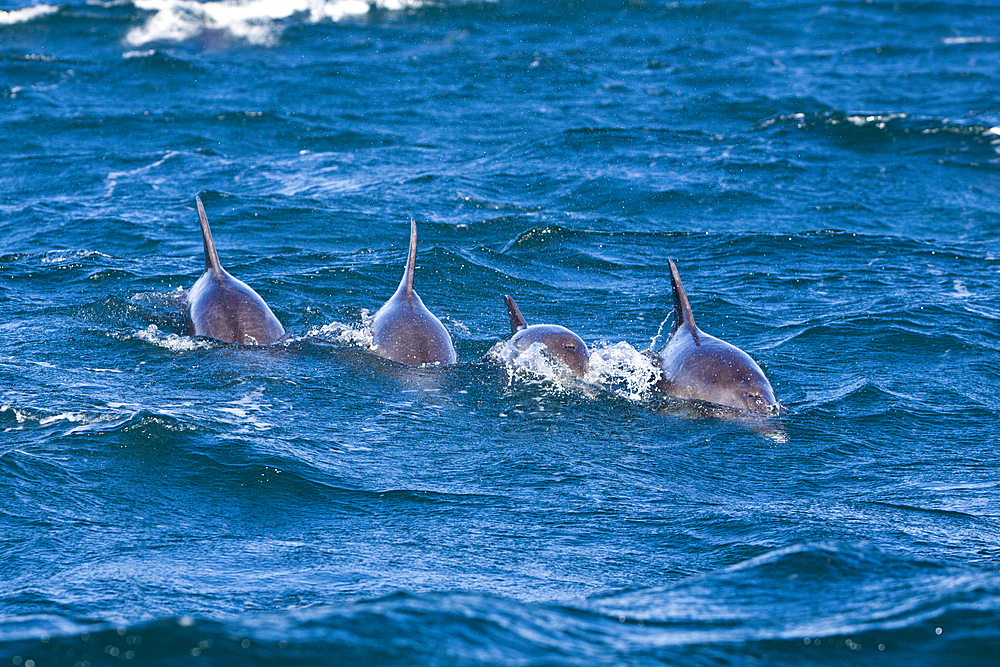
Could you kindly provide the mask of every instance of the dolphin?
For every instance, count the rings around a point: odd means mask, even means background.
[[[450,335],[440,321],[425,306],[413,287],[417,243],[416,222],[411,218],[409,251],[403,276],[395,294],[376,312],[371,325],[373,340],[371,348],[376,355],[405,364],[416,365],[432,363],[453,364],[458,360]]]
[[[522,351],[526,350],[535,343],[543,343],[547,354],[565,364],[577,377],[584,378],[589,368],[589,351],[585,343],[577,334],[559,325],[542,324],[528,325],[514,300],[508,295],[503,295],[508,312],[513,336],[509,342],[515,349]]]
[[[282,339],[285,334],[284,328],[261,297],[249,286],[232,276],[221,266],[201,199],[196,197],[203,239],[206,264],[206,271],[186,294],[184,309],[190,335],[211,337],[224,342],[248,345],[270,345]]]
[[[654,356],[662,373],[657,386],[664,393],[680,398],[699,400],[733,408],[762,413],[776,413],[781,409],[771,385],[758,364],[739,348],[703,332],[696,325],[680,278],[673,260],[669,260],[674,296],[674,322],[671,335],[664,347]]]

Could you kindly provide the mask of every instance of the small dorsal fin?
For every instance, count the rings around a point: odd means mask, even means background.
[[[504,295],[505,303],[508,311],[512,332],[515,333],[521,329],[527,328],[527,324],[514,300],[508,295]]]
[[[212,235],[203,204],[200,197],[196,197],[198,212],[203,238],[206,266],[206,270],[212,270],[220,274],[223,270],[216,251]]]
[[[680,328],[684,326],[689,327],[696,346],[700,346],[697,326],[695,323],[688,299],[685,292],[678,272],[675,264],[672,259],[668,260],[670,269],[675,302],[674,307],[674,323],[672,332],[676,332]]]
[[[407,260],[403,276],[397,292],[401,292],[408,297],[413,293],[413,284],[417,243],[417,236],[415,219],[411,218],[410,239]]]

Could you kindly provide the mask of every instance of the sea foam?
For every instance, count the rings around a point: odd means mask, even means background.
[[[40,4],[34,6],[16,10],[4,11],[0,9],[0,25],[11,25],[25,23],[35,19],[58,11],[60,7],[44,4]]]
[[[135,7],[152,13],[143,24],[129,31],[125,39],[128,44],[136,46],[158,41],[184,41],[197,36],[208,30],[221,31],[236,39],[259,45],[272,45],[276,43],[284,27],[282,21],[295,17],[314,23],[326,20],[338,21],[352,17],[363,16],[374,8],[390,11],[419,7],[422,3],[418,0],[379,0],[372,2],[361,0],[259,0],[200,2],[192,0],[135,0]]]

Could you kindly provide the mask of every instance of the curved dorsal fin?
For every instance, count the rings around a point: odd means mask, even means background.
[[[695,323],[688,299],[685,292],[678,272],[675,264],[672,259],[668,259],[675,301],[674,306],[674,323],[672,332],[676,332],[680,328],[686,326],[690,328],[691,334],[696,345],[700,345],[697,326]]]
[[[408,297],[413,293],[413,282],[415,267],[415,261],[417,244],[416,221],[411,217],[410,239],[407,260],[403,276],[399,286],[397,289],[397,293],[401,292]]]
[[[205,211],[200,197],[196,197],[198,212],[203,238],[206,266],[206,270],[211,270],[218,273],[223,272],[215,247],[214,242]]]
[[[509,295],[504,295],[505,302],[509,315],[512,333],[514,333],[528,326],[517,305]]]

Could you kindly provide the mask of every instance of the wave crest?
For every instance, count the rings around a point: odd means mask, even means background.
[[[40,4],[34,6],[16,10],[4,11],[0,9],[0,25],[12,25],[30,22],[30,21],[59,11],[59,7],[45,4]]]
[[[365,0],[222,0],[211,2],[198,2],[194,0],[134,0],[134,5],[139,9],[152,13],[142,25],[129,31],[124,40],[132,46],[139,46],[158,41],[182,42],[199,36],[208,31],[220,31],[235,39],[257,45],[271,46],[277,42],[284,28],[284,22],[294,18],[300,18],[312,23],[328,20],[337,21],[366,15],[374,9],[393,11],[421,7],[421,0],[376,0],[372,3]]]

